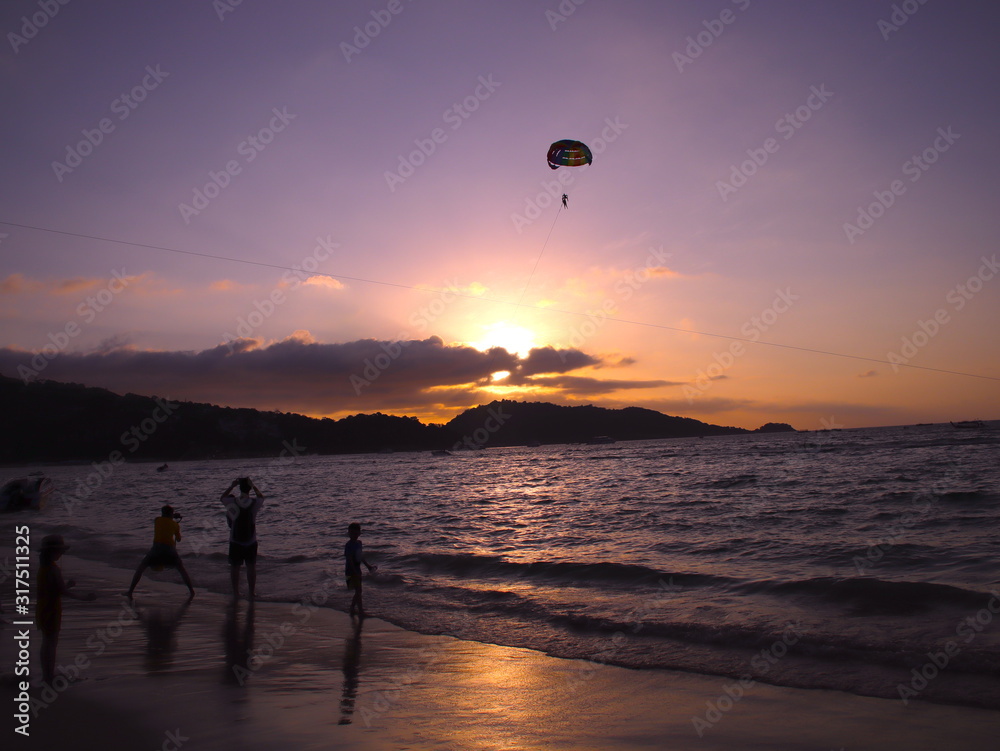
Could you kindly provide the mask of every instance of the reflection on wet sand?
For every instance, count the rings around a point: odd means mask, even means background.
[[[338,724],[345,725],[351,723],[359,685],[360,661],[362,648],[361,637],[364,618],[354,618],[353,635],[345,640],[345,648],[342,667],[344,677],[341,704],[341,717]]]
[[[178,608],[168,608],[157,606],[134,608],[146,632],[147,643],[144,663],[147,673],[156,673],[168,671],[172,665],[177,647],[176,632],[192,601],[190,597]]]
[[[245,685],[247,677],[254,671],[254,667],[250,664],[253,645],[255,609],[252,599],[248,604],[242,631],[238,622],[238,602],[229,602],[225,607],[225,618],[223,632],[223,638],[225,649],[225,668],[222,682],[229,684]]]

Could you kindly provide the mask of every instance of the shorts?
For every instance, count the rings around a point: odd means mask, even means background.
[[[161,570],[165,567],[177,568],[180,564],[180,559],[175,546],[162,543],[154,543],[144,558],[141,565],[154,568],[156,570]]]
[[[258,552],[258,543],[255,542],[249,545],[245,545],[238,543],[230,542],[228,557],[230,565],[234,566],[238,566],[245,562],[248,565],[255,565]]]
[[[347,588],[351,590],[356,590],[361,589],[361,584],[362,578],[360,574],[355,575],[347,575]]]

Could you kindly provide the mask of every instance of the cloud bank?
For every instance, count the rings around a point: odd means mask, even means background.
[[[494,385],[503,382],[505,397],[544,395],[554,401],[667,385],[666,381],[604,380],[569,373],[589,368],[626,367],[632,360],[608,360],[576,349],[536,348],[523,358],[500,347],[483,352],[467,345],[446,344],[436,335],[422,340],[389,341],[366,339],[342,343],[319,343],[303,330],[283,340],[267,344],[255,339],[239,339],[201,351],[155,351],[135,349],[120,340],[110,341],[88,353],[58,352],[53,345],[38,353],[8,348],[0,348],[0,373],[9,377],[63,381],[173,399],[325,415],[384,410],[419,415],[450,413],[498,397]],[[494,381],[494,373],[509,373],[502,381]]]

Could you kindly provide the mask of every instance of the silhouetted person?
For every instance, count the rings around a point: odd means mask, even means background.
[[[234,599],[238,598],[239,590],[239,575],[241,565],[246,564],[248,588],[248,599],[253,600],[255,596],[256,572],[256,562],[258,550],[258,543],[256,533],[256,518],[264,502],[264,496],[247,476],[233,481],[220,499],[226,508],[227,520],[230,529],[229,548],[229,558],[233,595]],[[231,491],[239,485],[240,491],[239,498],[234,497]],[[255,499],[250,497],[251,492],[255,494]]]
[[[96,599],[96,595],[92,593],[77,594],[70,591],[76,584],[73,580],[65,582],[60,568],[56,563],[68,548],[61,535],[48,535],[43,538],[39,550],[39,568],[36,581],[36,601],[35,624],[42,634],[40,654],[42,666],[43,681],[51,685],[55,675],[56,654],[61,624],[62,606],[61,599],[64,595],[75,599],[88,601]]]
[[[378,568],[370,565],[363,557],[363,546],[359,538],[361,531],[361,525],[357,523],[351,523],[348,527],[349,540],[345,546],[345,570],[348,588],[354,590],[354,594],[349,611],[352,616],[357,612],[363,618],[366,614],[363,605],[362,576],[361,564],[365,565],[371,573]]]
[[[195,592],[190,578],[177,552],[176,543],[182,539],[179,525],[176,521],[181,518],[180,514],[176,514],[171,506],[166,505],[161,508],[161,516],[154,521],[154,538],[153,543],[149,551],[139,564],[126,595],[131,598],[137,585],[146,569],[151,566],[158,571],[166,567],[177,568],[189,590],[190,597],[194,597]]]

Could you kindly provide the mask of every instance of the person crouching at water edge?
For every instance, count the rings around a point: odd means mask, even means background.
[[[354,594],[349,611],[352,616],[357,612],[363,618],[366,614],[363,605],[362,578],[361,564],[365,564],[371,574],[377,571],[377,566],[371,566],[363,556],[363,545],[359,539],[361,532],[361,526],[357,523],[351,523],[348,527],[349,540],[345,545],[345,571],[348,589],[354,590]]]
[[[92,592],[78,594],[70,591],[75,585],[74,580],[64,581],[60,568],[56,563],[65,551],[69,549],[61,535],[48,535],[43,538],[39,550],[39,569],[37,573],[37,587],[35,617],[36,628],[42,632],[41,655],[43,683],[51,685],[55,676],[56,654],[62,616],[61,596],[67,596],[78,600],[89,601],[96,599],[96,594]]]
[[[188,588],[190,597],[194,597],[195,592],[190,578],[177,552],[176,543],[182,539],[181,533],[178,521],[182,518],[180,514],[176,514],[171,506],[166,505],[161,508],[161,516],[156,518],[154,522],[154,534],[153,543],[149,551],[139,564],[126,595],[131,598],[137,585],[146,569],[152,566],[155,572],[167,567],[177,569]]]
[[[220,499],[226,509],[227,520],[230,530],[228,559],[229,558],[233,598],[237,600],[239,593],[239,577],[241,564],[246,564],[248,591],[248,599],[253,601],[255,597],[256,571],[258,544],[256,533],[256,518],[264,502],[264,496],[248,476],[233,481]],[[239,499],[233,496],[232,491],[238,484],[240,491]],[[255,494],[256,498],[250,499],[251,491]]]

